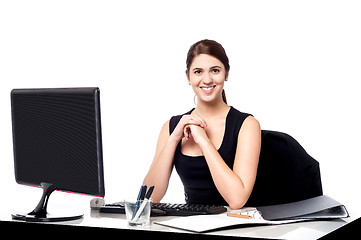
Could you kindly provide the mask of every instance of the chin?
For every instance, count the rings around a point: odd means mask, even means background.
[[[199,98],[198,96],[198,101],[200,101],[211,104],[211,103],[215,103],[219,101],[219,99],[215,96],[203,96]],[[220,99],[222,101],[223,101],[221,96]]]

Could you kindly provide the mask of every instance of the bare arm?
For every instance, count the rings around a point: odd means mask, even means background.
[[[188,137],[185,130],[185,126],[194,125],[199,126],[202,128],[206,126],[204,121],[195,116],[188,115],[184,115],[179,122],[171,135],[169,135],[169,121],[165,122],[160,132],[157,144],[156,151],[153,161],[147,174],[143,182],[150,186],[155,185],[154,191],[152,195],[153,202],[158,202],[162,199],[166,192],[168,187],[170,177],[172,172],[173,166],[173,161],[174,155],[178,142],[184,137]]]
[[[173,165],[173,158],[176,147],[178,142],[174,141],[174,139],[170,138],[169,133],[169,121],[164,123],[162,128],[158,139],[155,156],[148,172],[143,182],[150,186],[154,185],[155,187],[154,191],[152,195],[153,202],[158,202],[162,199],[165,194],[168,187],[169,179],[172,171]]]
[[[196,126],[190,126],[191,135],[201,148],[206,160],[211,173],[212,177],[217,189],[232,209],[237,209],[242,207],[247,201],[252,191],[256,177],[261,143],[261,133],[260,126],[257,120],[252,117],[248,117],[244,122],[238,136],[238,141],[235,158],[233,169],[229,168],[220,155],[207,136],[204,130]]]

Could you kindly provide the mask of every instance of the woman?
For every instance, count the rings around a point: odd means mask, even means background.
[[[227,80],[230,68],[226,52],[220,44],[212,40],[201,40],[190,47],[187,57],[187,68],[186,73],[188,82],[194,92],[197,99],[196,108],[185,114],[176,116],[165,122],[161,130],[157,144],[155,156],[148,173],[143,182],[156,187],[152,197],[154,202],[159,202],[166,192],[173,167],[174,165],[184,185],[187,203],[193,203],[227,205],[234,210],[243,207],[247,201],[252,191],[256,177],[261,145],[261,131],[259,123],[252,115],[240,112],[227,104],[224,89],[224,85]]]

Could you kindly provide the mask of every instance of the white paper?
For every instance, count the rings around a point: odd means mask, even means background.
[[[217,229],[225,227],[235,226],[239,225],[243,226],[248,225],[269,225],[290,223],[304,220],[296,220],[274,221],[269,221],[262,219],[247,219],[227,216],[226,213],[215,215],[199,215],[184,217],[179,217],[169,220],[158,222],[154,222],[157,224],[170,227],[186,230],[194,232],[203,232]]]
[[[328,196],[323,195],[318,197],[292,203],[255,208],[245,208],[238,210],[231,210],[232,213],[240,213],[251,216],[257,216],[260,218],[247,218],[249,219],[234,217],[230,217],[225,213],[214,215],[198,215],[186,217],[180,217],[165,221],[159,222],[154,222],[157,224],[186,230],[196,232],[203,232],[226,227],[237,226],[260,225],[275,225],[318,219],[327,219],[349,217],[348,213],[345,207]],[[339,207],[337,212],[332,208]],[[272,220],[277,218],[282,220]],[[264,217],[271,220],[265,220]],[[261,214],[253,214],[256,212]]]

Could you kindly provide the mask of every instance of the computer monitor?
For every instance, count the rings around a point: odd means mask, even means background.
[[[82,218],[83,214],[78,214],[70,216],[59,216],[48,213],[46,208],[50,194],[55,190],[103,197],[105,193],[104,186],[100,108],[100,92],[98,88],[44,88],[40,89],[12,89],[11,94],[12,122],[15,176],[17,183],[32,186],[43,187],[43,194],[39,203],[32,212],[23,214],[17,213],[12,215],[13,219],[29,221],[64,221]]]

